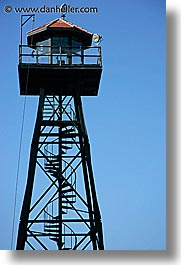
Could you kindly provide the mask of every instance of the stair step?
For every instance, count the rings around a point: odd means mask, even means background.
[[[52,98],[44,102],[44,106],[50,106],[50,103],[54,103],[54,99]]]
[[[66,193],[74,191],[73,190],[71,187],[70,189],[69,189],[64,190],[63,188],[63,193],[65,194]]]
[[[76,198],[76,195],[72,194],[66,195],[68,194],[62,194],[62,196],[61,194],[62,198]]]
[[[61,136],[63,138],[74,138],[80,135],[77,133],[61,133]],[[58,133],[53,133],[55,132],[51,133],[41,133],[41,136],[44,137],[56,137],[60,136],[60,134]]]
[[[71,199],[67,200],[63,200],[62,203],[68,203],[66,204],[70,203],[72,204],[76,203],[76,202],[75,198],[74,200],[69,200]]]
[[[68,150],[72,149],[72,147],[64,145],[62,145],[62,148]]]
[[[48,171],[47,172],[51,173],[55,173],[55,171],[58,175],[57,169],[59,168],[55,169],[57,168],[53,168],[49,167],[51,168],[44,168]]]
[[[57,233],[58,236],[59,234],[59,233],[58,229],[44,228],[44,232]]]
[[[59,162],[60,161],[60,157],[59,156],[55,157],[57,156],[51,158],[51,162]],[[50,164],[49,161],[48,163]],[[47,163],[47,162],[46,161],[46,163]]]
[[[43,227],[47,228],[59,228],[59,224],[48,224]]]
[[[69,120],[65,121],[51,120],[43,120],[42,122],[41,120],[41,125],[48,126],[57,126],[57,125],[61,127],[61,128],[65,128],[69,126],[74,126],[78,124],[78,122],[76,121],[67,121]]]
[[[54,109],[53,105],[47,104],[45,105],[44,106],[44,111],[45,113],[48,109],[48,112],[50,110],[54,111]]]
[[[71,206],[63,205],[62,204],[62,208],[67,209],[72,209],[72,207]]]
[[[47,162],[46,165],[48,166],[53,165],[54,166],[59,165],[59,161],[57,160],[52,160],[51,162]]]
[[[50,173],[58,173],[56,174],[60,175],[60,171],[58,167],[54,166],[45,166],[44,169]]]
[[[50,169],[47,169],[49,170],[45,170],[52,175],[52,176],[56,178],[59,177],[60,177],[60,173],[57,172]]]
[[[75,131],[69,130],[71,131],[67,130],[63,130],[65,131],[61,131],[60,135],[63,137],[65,136],[65,137],[70,135],[74,135],[78,136],[78,133],[73,132]]]
[[[48,164],[50,165],[45,165],[45,167],[43,168],[48,169],[57,170],[58,169],[57,165],[58,166],[58,164],[56,165],[52,165]]]
[[[66,129],[61,131],[64,133],[74,132],[76,130],[73,128],[68,129],[66,128]]]
[[[46,163],[44,166],[44,168],[48,170],[49,169],[55,170],[59,169],[58,164],[57,160],[56,162],[57,164],[51,163],[53,164],[49,163]]]
[[[60,156],[59,155],[55,155],[50,158],[53,160],[58,160],[59,159],[60,161]]]

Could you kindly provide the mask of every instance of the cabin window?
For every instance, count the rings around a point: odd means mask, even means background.
[[[66,53],[67,49],[68,51],[67,47],[69,46],[68,41],[68,37],[53,37],[52,40],[52,47],[53,45],[52,52],[54,54],[59,54],[60,50],[60,47],[63,48],[62,51],[64,53]]]
[[[50,54],[51,39],[49,39],[39,42],[37,42],[37,46],[38,54],[47,55],[45,54]]]

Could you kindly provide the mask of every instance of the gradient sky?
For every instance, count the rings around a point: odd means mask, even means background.
[[[98,97],[83,97],[85,117],[91,144],[93,166],[98,197],[103,221],[105,248],[109,250],[164,250],[166,246],[166,123],[166,77],[165,20],[166,16],[164,0],[114,0],[110,1],[96,0],[68,0],[64,3],[74,7],[95,6],[100,10],[97,14],[67,14],[66,19],[92,32],[100,33],[103,37],[102,47],[103,51],[103,73]],[[26,1],[8,0],[1,0],[0,7],[1,41],[0,83],[1,87],[0,102],[0,145],[1,149],[0,160],[1,173],[0,198],[0,211],[1,215],[0,228],[0,249],[11,249],[12,224],[20,138],[24,97],[19,95],[19,85],[17,69],[18,57],[20,14],[13,12],[7,14],[2,10],[6,4],[15,7],[39,7],[45,4],[49,6],[59,5],[63,3],[56,0],[32,0]],[[18,187],[15,226],[14,249],[18,222],[27,174],[30,144],[33,131],[37,107],[37,97],[27,97],[26,109]],[[36,14],[35,28],[39,26],[61,16],[57,14]],[[24,35],[32,26],[31,21],[24,29]]]

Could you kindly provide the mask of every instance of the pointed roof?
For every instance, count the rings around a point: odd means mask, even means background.
[[[32,30],[27,33],[27,36],[31,36],[35,34],[37,34],[43,31],[50,29],[73,29],[78,30],[78,31],[83,33],[90,34],[92,37],[92,33],[84,29],[79,26],[76,25],[61,18],[60,18],[53,20],[46,24]]]
[[[34,48],[37,44],[37,43],[50,38],[55,37],[65,36],[69,38],[71,40],[80,40],[82,44],[82,46],[91,46],[92,40],[92,36],[93,34],[86,30],[76,25],[61,18],[60,18],[53,20],[48,23],[45,24],[32,30],[27,33],[27,39],[28,45],[32,48]]]

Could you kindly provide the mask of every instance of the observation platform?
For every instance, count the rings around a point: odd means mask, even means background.
[[[59,95],[72,96],[77,93],[82,96],[97,96],[98,93],[102,70],[102,64],[101,47],[96,46],[84,47],[66,47],[40,46],[35,49],[30,48],[28,45],[19,45],[19,63],[18,67],[20,87],[20,95],[40,95],[40,88],[44,89],[46,95]]]

